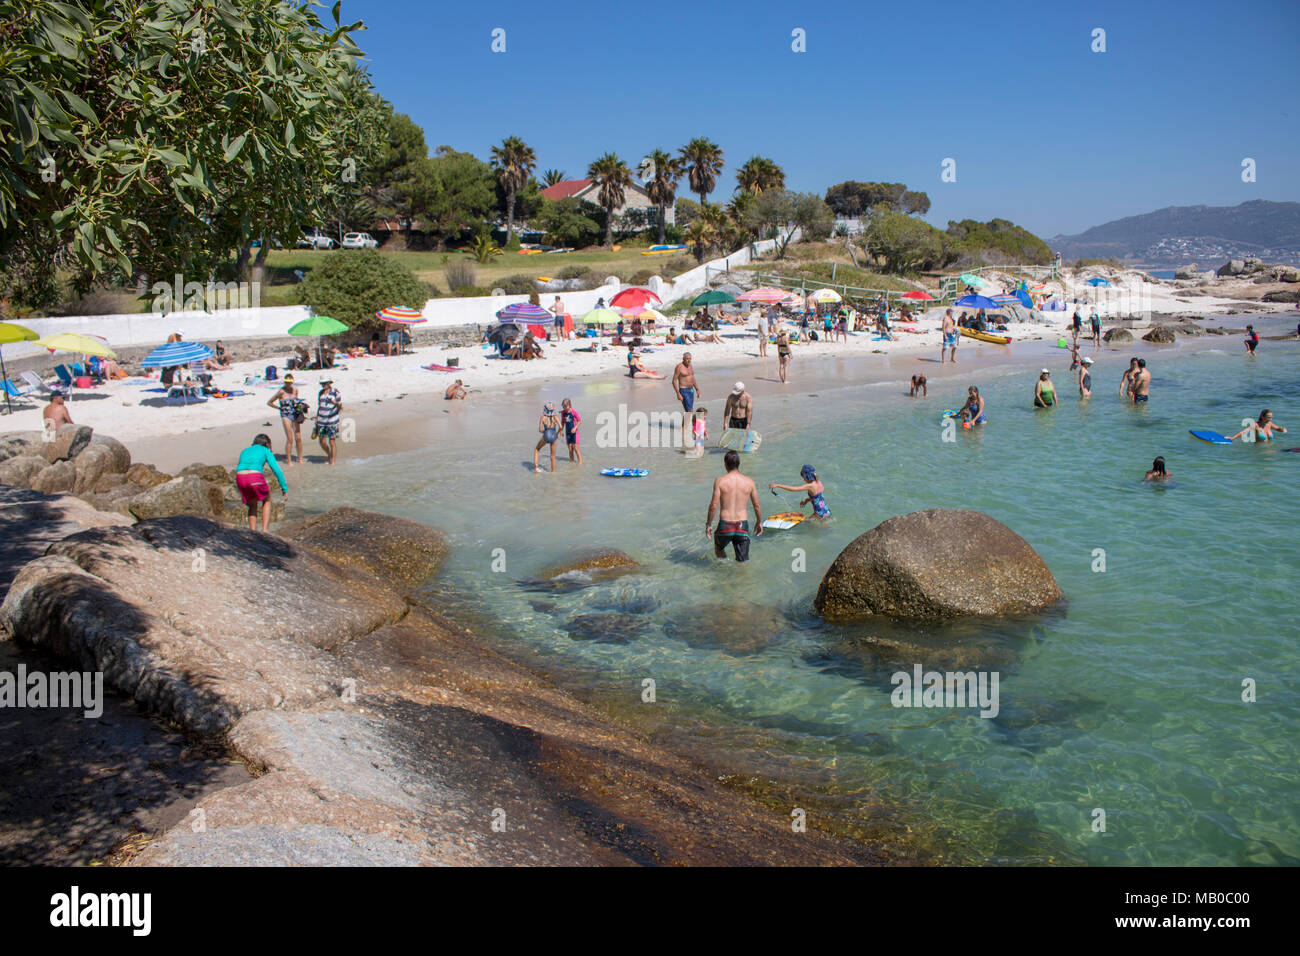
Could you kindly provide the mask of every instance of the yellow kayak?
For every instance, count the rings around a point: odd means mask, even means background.
[[[1010,336],[1005,336],[975,331],[961,326],[960,331],[963,336],[995,344],[1009,344],[1011,340]]]

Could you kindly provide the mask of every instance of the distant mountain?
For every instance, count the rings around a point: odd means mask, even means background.
[[[1049,242],[1067,261],[1082,258],[1112,258],[1149,265],[1196,263],[1209,267],[1216,260],[1254,256],[1273,262],[1300,262],[1300,203],[1256,200],[1229,207],[1201,206],[1175,206],[1108,222],[1076,235],[1053,237]]]

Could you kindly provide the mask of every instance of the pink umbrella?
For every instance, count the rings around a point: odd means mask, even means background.
[[[661,303],[660,297],[651,290],[640,287],[630,287],[615,294],[610,301],[610,307],[626,308],[645,307],[649,302]]]
[[[788,291],[770,287],[762,287],[737,295],[737,301],[742,302],[775,303],[788,301],[793,296],[797,298],[794,293]]]

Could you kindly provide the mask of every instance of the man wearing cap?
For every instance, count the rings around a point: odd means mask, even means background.
[[[723,415],[725,427],[746,430],[752,427],[753,405],[753,398],[746,392],[744,382],[737,381],[725,403]]]
[[[1079,371],[1079,390],[1081,398],[1089,398],[1091,395],[1091,366],[1093,363],[1093,358],[1086,357],[1081,360],[1081,365]]]
[[[321,380],[317,401],[316,431],[322,450],[326,453],[329,466],[336,464],[336,447],[342,408],[341,397],[338,391],[332,387],[333,379]]]
[[[675,367],[672,378],[672,385],[676,395],[682,405],[684,413],[682,418],[681,435],[682,447],[686,447],[687,418],[694,409],[697,390],[697,385],[693,370],[691,353],[687,352],[683,354],[681,362]]]
[[[43,423],[46,430],[51,431],[56,430],[61,426],[67,424],[74,424],[64,403],[65,397],[62,391],[55,390],[51,394],[50,403],[42,410]]]

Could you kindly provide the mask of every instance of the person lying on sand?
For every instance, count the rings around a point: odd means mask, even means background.
[[[694,339],[690,336],[684,333],[680,334],[676,333],[675,327],[670,327],[669,331],[666,338],[666,344],[689,345],[694,343]]]

